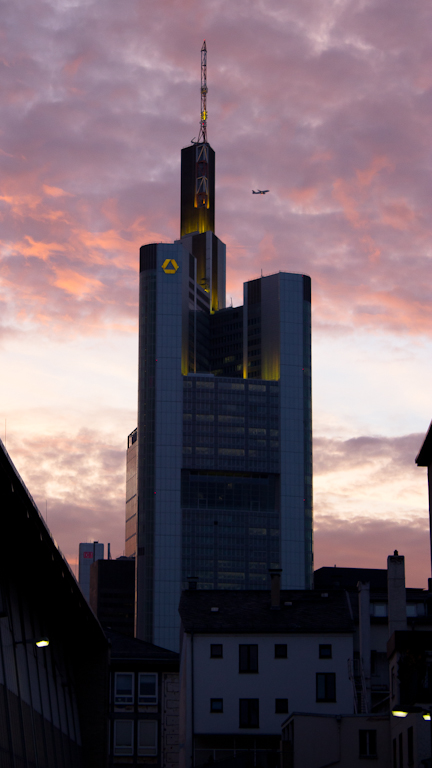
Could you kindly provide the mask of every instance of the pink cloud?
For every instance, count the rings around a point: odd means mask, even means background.
[[[199,109],[199,49],[205,36],[209,47],[209,134],[218,154],[217,234],[237,245],[228,254],[233,291],[240,295],[241,279],[260,272],[263,257],[266,271],[284,269],[311,273],[315,287],[314,309],[317,325],[339,324],[349,332],[366,319],[362,307],[384,304],[384,312],[368,316],[367,325],[392,332],[430,333],[429,320],[420,322],[425,309],[422,290],[430,236],[430,199],[427,166],[427,117],[419,88],[427,71],[426,18],[407,20],[399,8],[388,30],[388,2],[357,8],[354,0],[338,10],[319,10],[309,3],[263,3],[251,13],[250,3],[201,5],[193,0],[182,7],[166,0],[145,10],[134,0],[127,9],[96,5],[49,11],[57,19],[55,48],[49,46],[43,6],[26,18],[19,9],[11,9],[5,48],[5,88],[18,95],[6,108],[3,140],[1,198],[9,206],[2,210],[3,244],[28,257],[29,243],[50,261],[52,244],[82,262],[82,279],[103,283],[95,303],[105,298],[120,324],[129,301],[112,302],[104,273],[122,281],[126,269],[131,286],[136,279],[139,247],[143,242],[172,240],[178,235],[179,151],[197,132]],[[95,316],[94,333],[100,333],[102,319],[99,306],[84,308],[77,292],[75,305],[67,309],[88,325]],[[262,180],[272,190],[265,203],[251,207],[250,189]],[[45,279],[49,295],[53,275],[50,270],[31,277],[35,286]],[[14,301],[20,306],[20,283],[16,284]],[[242,249],[248,253],[247,270],[243,268]],[[406,285],[407,258],[412,278]],[[59,323],[54,294],[52,310]],[[272,249],[262,247],[272,237]]]

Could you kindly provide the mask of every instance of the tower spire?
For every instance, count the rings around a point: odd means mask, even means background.
[[[206,41],[204,40],[201,50],[201,111],[200,128],[197,143],[207,143],[207,114],[206,101],[208,89],[207,86],[207,54]]]

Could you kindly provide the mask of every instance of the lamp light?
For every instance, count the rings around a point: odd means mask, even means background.
[[[425,721],[430,721],[432,719],[431,714],[430,712],[425,712],[422,716]]]
[[[394,709],[396,710],[392,710],[392,715],[396,717],[404,718],[408,716],[409,713],[407,711],[403,710],[398,710]]]
[[[38,637],[36,638],[28,638],[20,640],[14,641],[14,645],[33,643],[39,648],[47,647],[50,643],[49,638],[47,637]]]

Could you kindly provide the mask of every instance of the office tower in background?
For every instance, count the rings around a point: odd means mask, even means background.
[[[308,276],[280,272],[244,283],[244,306],[225,308],[226,248],[214,233],[215,207],[215,155],[206,138],[206,107],[201,113],[200,140],[182,151],[181,178],[181,238],[172,244],[150,244],[140,248],[138,430],[137,451],[137,488],[133,490],[134,431],[128,441],[127,535],[131,554],[136,533],[136,634],[140,638],[174,650],[178,649],[178,608],[180,593],[192,576],[197,580],[197,589],[268,589],[268,568],[281,568],[281,588],[310,589],[313,569],[312,536],[311,357],[311,284]],[[131,500],[137,489],[137,507],[134,513]]]
[[[88,603],[89,602],[90,592],[90,569],[92,564],[97,561],[104,558],[104,544],[96,541],[92,543],[79,543],[79,585]]]

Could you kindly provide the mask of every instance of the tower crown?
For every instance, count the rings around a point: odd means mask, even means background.
[[[207,112],[206,99],[208,90],[207,85],[207,56],[206,41],[204,40],[201,52],[201,111],[200,128],[198,138],[198,143],[207,143]]]
[[[201,51],[201,102],[200,125],[198,141],[193,140],[190,146],[183,149],[181,155],[181,237],[194,233],[214,232],[215,200],[215,153],[208,143],[207,138],[207,119],[208,115],[206,102],[208,89],[207,84],[207,50],[205,39]]]

